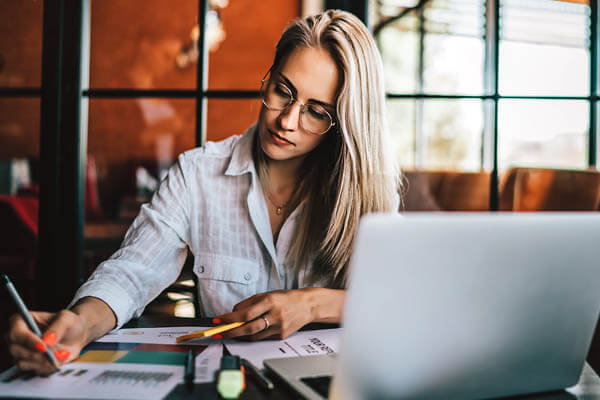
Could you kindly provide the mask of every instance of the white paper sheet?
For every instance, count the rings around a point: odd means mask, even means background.
[[[135,328],[121,329],[109,333],[97,340],[97,342],[132,343],[170,344],[176,344],[176,337],[209,328],[211,327],[196,327],[172,327],[150,328]],[[220,343],[219,341],[209,338],[202,338],[184,342],[185,345],[195,344],[206,345],[212,343]]]
[[[21,373],[16,378],[5,382],[10,377],[15,377],[17,370],[15,366],[0,375],[0,397],[27,397],[95,399],[162,399],[179,383],[183,383],[184,366],[131,363],[91,362],[79,362],[75,361],[61,367],[61,371],[54,374],[49,377],[35,377],[28,379],[24,379]],[[222,345],[212,344],[195,357],[195,383],[214,382],[216,372],[219,368],[222,354]]]
[[[279,358],[325,354],[339,351],[342,328],[328,329],[296,332],[284,340],[267,340],[255,342],[245,342],[229,340],[224,341],[224,344],[231,353],[247,359],[260,369],[264,368],[263,364],[263,360],[271,358]]]
[[[201,383],[213,382],[216,378],[216,373],[219,369],[223,351],[222,345],[212,344],[201,353],[196,356],[195,363],[195,377],[194,382]]]
[[[97,399],[162,399],[179,383],[183,381],[184,367],[163,365],[99,363],[72,363],[61,367],[61,371],[47,377],[36,377],[26,380],[17,378],[9,382],[4,381],[15,373],[16,367],[11,368],[0,376],[0,395],[9,397],[25,397]]]

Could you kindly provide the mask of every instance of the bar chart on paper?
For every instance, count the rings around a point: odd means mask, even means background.
[[[77,360],[61,367],[61,370],[47,377],[40,377],[21,372],[13,368],[0,375],[0,397],[50,397],[92,399],[159,399],[164,397],[179,383],[183,380],[185,358],[188,348],[192,348],[196,355],[196,371],[195,382],[207,382],[213,380],[222,352],[222,347],[216,344],[191,346],[170,344],[128,343],[93,342],[84,349]]]
[[[178,366],[164,366],[133,364],[121,364],[117,366],[111,364],[95,363],[72,363],[62,367],[60,372],[56,372],[48,377],[40,377],[21,373],[15,368],[10,369],[0,376],[0,395],[11,397],[33,397],[97,399],[141,399],[164,398],[183,378],[183,368]]]

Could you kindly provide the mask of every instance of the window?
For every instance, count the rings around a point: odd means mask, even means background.
[[[42,23],[43,1],[26,0],[18,2],[10,2],[3,4],[0,16],[0,144],[0,194],[16,194],[20,189],[37,188],[37,167],[39,163],[40,131],[40,102],[42,39]]]
[[[590,127],[596,99],[591,96],[591,40],[598,40],[591,36],[591,9],[588,1],[534,0],[467,0],[379,0],[371,2],[374,15],[374,32],[383,56],[388,97],[390,123],[397,153],[404,168],[468,171],[502,169],[520,165],[546,167],[583,168],[594,164],[596,149],[588,146],[595,138],[596,127]],[[490,28],[499,25],[498,35]],[[498,79],[498,89],[494,88],[496,75]],[[498,63],[492,56],[498,51]],[[497,112],[498,126],[493,123]]]

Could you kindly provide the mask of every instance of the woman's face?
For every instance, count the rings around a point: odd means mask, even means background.
[[[305,129],[307,124],[300,121],[303,104],[316,105],[305,113],[326,110],[333,119],[336,108],[336,94],[339,83],[339,74],[336,64],[331,56],[326,50],[311,48],[298,48],[291,53],[280,70],[273,73],[265,84],[276,85],[274,90],[283,91],[289,89],[295,101],[292,105],[281,111],[270,109],[263,105],[259,120],[259,135],[261,147],[269,159],[280,161],[301,159],[320,144],[327,134],[333,134],[333,128],[323,135],[312,134]],[[307,121],[308,116],[302,120]]]

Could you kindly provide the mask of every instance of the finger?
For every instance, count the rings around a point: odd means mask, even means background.
[[[264,296],[258,301],[242,309],[223,315],[223,321],[242,321],[246,322],[251,321],[256,319],[260,316],[268,312],[271,308],[272,304],[268,297]]]
[[[220,315],[213,318],[213,323],[218,324],[222,324],[247,320],[241,319],[243,314],[239,313],[254,304],[260,300],[262,295],[255,295],[251,297],[242,301],[234,306],[232,312]]]
[[[43,340],[47,346],[52,346],[56,343],[61,342],[67,331],[75,322],[75,314],[67,310],[63,310],[58,313],[55,316],[50,322],[48,326],[43,335]]]
[[[41,329],[43,329],[48,326],[48,325],[55,315],[55,313],[39,311],[32,311],[30,313],[34,320],[38,325]]]
[[[245,336],[252,336],[264,330],[268,326],[263,318],[258,318],[254,320],[249,322],[239,327],[223,333],[222,336],[224,339]],[[268,324],[271,324],[270,319]]]
[[[233,311],[235,311],[246,308],[260,301],[264,296],[264,294],[258,294],[250,297],[238,303],[233,307]]]
[[[281,334],[278,326],[270,326],[269,328],[259,332],[255,334],[250,337],[250,340],[255,341],[267,339],[283,339],[286,337],[281,337]]]
[[[9,348],[10,353],[16,362],[22,360],[41,364],[49,362],[45,353],[46,352],[33,351],[25,347],[21,346],[17,344],[12,344]]]
[[[55,371],[54,367],[48,363],[44,364],[37,363],[26,360],[21,360],[15,363],[19,369],[23,371],[30,371],[38,375],[46,376],[50,374]]]
[[[38,347],[40,343],[42,343],[40,338],[31,331],[26,323],[20,315],[16,314],[10,318],[9,326],[9,331],[7,339],[8,344],[18,344],[31,350],[36,350],[36,344]]]

